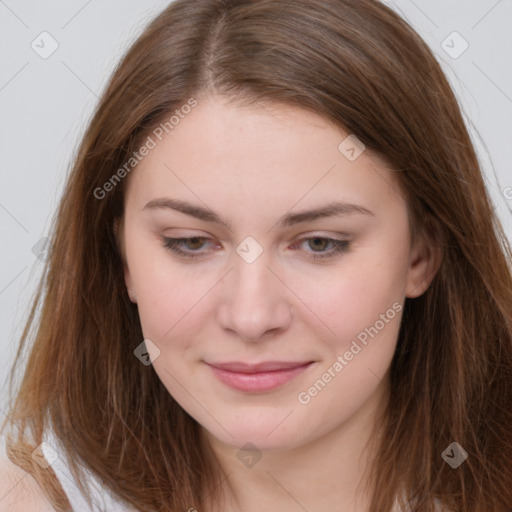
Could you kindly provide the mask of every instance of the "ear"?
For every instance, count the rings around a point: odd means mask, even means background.
[[[440,240],[439,230],[436,230],[430,218],[425,220],[425,222],[420,233],[415,236],[412,245],[406,288],[406,297],[411,298],[415,298],[421,296],[429,287],[440,267],[443,255]]]
[[[134,303],[137,303],[136,295],[126,257],[124,242],[123,230],[124,226],[123,217],[114,219],[113,230],[115,238],[118,251],[120,255],[123,266],[124,277],[125,283],[130,300]]]

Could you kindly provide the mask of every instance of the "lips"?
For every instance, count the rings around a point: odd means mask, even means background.
[[[269,391],[283,385],[293,379],[312,365],[313,361],[290,362],[280,361],[270,361],[255,364],[240,362],[206,363],[211,369],[213,373],[221,382],[234,389],[246,392],[260,392]]]
[[[207,363],[218,369],[240,373],[255,373],[268,372],[292,369],[309,364],[312,361],[298,362],[290,362],[271,361],[254,364],[250,364],[241,362],[215,363]]]

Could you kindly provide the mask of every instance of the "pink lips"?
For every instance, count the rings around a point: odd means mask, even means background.
[[[221,382],[239,391],[252,392],[262,392],[274,389],[284,384],[292,379],[313,364],[313,361],[303,362],[290,362],[270,361],[256,364],[249,364],[240,362],[218,363],[208,363],[214,374]]]

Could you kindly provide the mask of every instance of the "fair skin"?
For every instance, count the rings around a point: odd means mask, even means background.
[[[2,437],[2,448],[0,451],[0,512],[51,512],[55,510],[51,505],[45,496],[34,477],[20,468],[9,460],[5,452],[5,441]]]
[[[391,172],[368,149],[352,162],[337,149],[348,134],[313,113],[287,106],[236,106],[219,97],[205,98],[153,148],[129,178],[120,237],[125,260],[125,279],[131,300],[137,304],[144,336],[154,344],[149,347],[154,369],[171,395],[201,426],[227,476],[223,484],[227,511],[295,510],[363,512],[368,507],[368,494],[361,490],[371,453],[367,447],[375,421],[384,409],[389,390],[389,365],[394,354],[404,300],[422,295],[432,280],[437,258],[421,239],[411,244],[406,205]],[[304,364],[302,370],[279,386],[266,390],[234,388],[221,379],[211,365],[236,362],[256,364],[268,361]],[[324,207],[331,202],[355,203],[371,213],[352,212],[283,225],[278,222],[282,216]],[[148,202],[163,198],[186,202],[214,213],[222,222],[198,218],[169,207],[148,207]],[[346,356],[341,370],[332,367],[363,331],[375,325],[378,332],[354,357]],[[195,259],[182,257],[164,245],[167,238],[193,238],[178,245],[183,252],[200,254]],[[259,460],[245,464],[237,455],[248,442],[256,447]],[[255,247],[263,252],[250,263],[237,252],[237,246],[254,255]],[[336,253],[328,238],[348,242],[348,250]],[[319,391],[307,392],[328,371],[328,384]],[[315,254],[331,254],[323,260],[314,259]],[[257,243],[241,244],[250,235]]]
[[[337,148],[348,134],[313,113],[286,106],[233,106],[216,97],[204,99],[154,147],[128,178],[124,215],[119,232],[128,292],[137,309],[156,373],[175,400],[200,424],[219,461],[225,477],[222,484],[225,507],[210,503],[207,512],[253,512],[267,510],[318,512],[328,510],[359,512],[368,510],[368,493],[363,491],[371,454],[372,428],[384,410],[389,396],[389,366],[395,349],[404,300],[423,294],[438,268],[439,258],[421,238],[412,244],[405,203],[392,172],[368,149],[351,162]],[[300,371],[268,390],[253,389],[262,383],[257,372],[238,379],[244,389],[236,389],[219,378],[210,364],[239,362],[253,364],[269,362],[303,364]],[[10,491],[8,511],[52,510],[34,480],[12,464],[2,463],[0,490]],[[293,223],[278,223],[283,216],[325,207],[334,202],[356,205],[367,214],[353,208],[341,215],[321,216]],[[148,202],[163,198],[189,203],[215,213],[224,223],[198,218],[167,207],[147,207]],[[200,257],[185,259],[164,246],[166,238],[193,238],[177,246]],[[239,451],[250,442],[257,452]],[[330,239],[344,241],[341,252]]]
[[[264,510],[365,512],[368,508],[368,492],[364,492],[365,472],[372,457],[372,428],[385,408],[389,394],[389,366],[395,350],[404,300],[419,296],[428,288],[440,259],[421,238],[411,243],[406,205],[391,171],[367,149],[352,162],[337,149],[348,134],[311,112],[286,106],[233,106],[218,97],[205,98],[151,150],[129,177],[119,238],[123,254],[126,286],[132,301],[137,304],[144,337],[153,343],[149,347],[154,369],[169,393],[201,426],[226,475],[221,488],[227,503],[221,508],[210,502],[207,512],[254,512]],[[304,363],[304,367],[291,378],[269,390],[236,389],[220,380],[210,364],[240,362],[253,364],[268,362]],[[283,216],[325,207],[332,202],[355,204],[371,213],[361,213],[353,209],[343,215],[323,216],[286,225],[278,222]],[[163,198],[182,201],[215,213],[225,224],[195,217],[167,207],[147,207],[148,202]],[[181,257],[165,246],[165,238],[193,238],[178,245],[184,252],[201,254],[195,259]],[[245,387],[260,383],[257,372],[240,379]],[[22,506],[25,511],[48,505],[42,496],[33,495],[40,505]],[[345,241],[344,251],[336,252],[330,239]],[[263,251],[251,262],[241,256],[254,255],[255,246]],[[376,330],[364,345],[361,341],[372,327]],[[28,479],[18,485],[19,493],[32,482]],[[250,442],[258,452],[241,451]],[[256,242],[242,243],[250,235]]]

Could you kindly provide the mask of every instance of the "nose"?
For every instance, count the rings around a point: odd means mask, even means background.
[[[289,291],[283,283],[269,267],[269,262],[264,253],[255,261],[249,264],[237,255],[235,255],[234,269],[223,279],[222,297],[218,310],[218,321],[222,328],[235,334],[240,338],[248,342],[265,341],[271,335],[275,335],[285,331],[289,328],[292,318],[291,305],[289,301]]]

